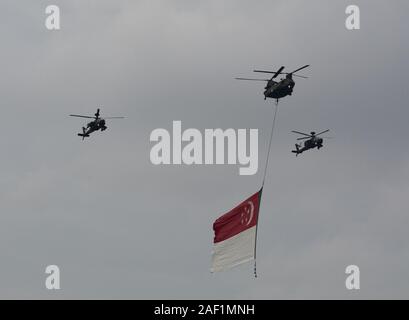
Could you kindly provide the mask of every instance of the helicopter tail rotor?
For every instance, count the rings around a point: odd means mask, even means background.
[[[300,149],[300,145],[299,144],[295,144],[296,150],[292,150],[292,153],[295,153],[296,156],[301,153]]]
[[[77,135],[82,137],[82,141],[83,139],[84,141],[85,137],[89,137],[89,134],[86,133],[86,128],[84,127],[82,127],[83,133],[77,133],[79,134]]]

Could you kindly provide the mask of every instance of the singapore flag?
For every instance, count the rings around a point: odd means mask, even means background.
[[[255,259],[256,234],[260,200],[262,189],[253,195],[233,209],[216,220],[213,225],[215,235],[213,251],[211,272],[215,272],[225,270],[230,268]]]

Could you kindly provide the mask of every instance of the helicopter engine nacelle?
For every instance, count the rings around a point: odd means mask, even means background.
[[[304,146],[307,148],[310,148],[314,147],[314,142],[311,140],[307,140],[304,142]]]
[[[103,131],[107,129],[107,128],[105,124],[105,120],[104,119],[100,119],[98,123],[98,125],[102,132]]]

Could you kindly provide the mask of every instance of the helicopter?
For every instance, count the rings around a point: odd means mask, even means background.
[[[292,152],[296,154],[296,156],[307,150],[315,148],[319,149],[324,146],[323,145],[323,138],[319,137],[318,136],[329,131],[329,129],[326,130],[321,132],[317,134],[313,131],[308,134],[302,132],[296,131],[291,131],[294,133],[304,135],[304,137],[301,137],[296,140],[300,140],[309,139],[304,142],[304,147],[303,147],[299,144],[295,143],[296,150],[292,150]]]
[[[100,115],[100,109],[98,108],[96,113],[92,116],[87,116],[74,114],[70,114],[70,116],[74,117],[89,118],[94,119],[94,120],[88,123],[86,127],[82,127],[83,132],[82,133],[78,133],[78,136],[81,136],[84,141],[85,137],[89,137],[92,132],[100,130],[104,132],[107,128],[105,119],[122,119],[125,117],[109,117],[101,118]]]
[[[243,78],[234,78],[240,80],[259,81],[263,81],[267,82],[267,83],[264,89],[264,100],[271,98],[276,99],[276,104],[278,104],[279,99],[289,95],[291,96],[294,88],[295,84],[293,77],[294,76],[302,78],[308,78],[304,76],[296,75],[295,73],[305,68],[309,67],[309,64],[299,68],[289,73],[282,72],[285,67],[283,66],[277,71],[253,70],[253,72],[262,73],[271,73],[274,75],[269,79],[265,79]],[[281,79],[278,82],[273,80],[280,74],[286,74],[286,77]]]

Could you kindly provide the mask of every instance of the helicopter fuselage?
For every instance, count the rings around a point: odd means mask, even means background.
[[[301,148],[300,149],[301,146],[297,144],[294,146],[296,146],[296,150],[294,150],[291,152],[296,153],[296,155],[300,154],[307,150],[315,148],[320,149],[323,145],[323,139],[315,136],[312,137],[304,142],[304,146]]]
[[[107,129],[106,123],[105,119],[123,119],[125,117],[108,117],[102,118],[98,115],[100,115],[100,109],[97,109],[97,111],[94,116],[83,115],[75,114],[71,114],[69,115],[73,117],[88,118],[95,119],[87,123],[86,127],[82,127],[82,133],[78,133],[78,136],[82,136],[83,141],[85,137],[89,137],[89,136],[92,132],[100,130],[103,131]]]
[[[268,98],[279,99],[292,94],[295,83],[292,79],[285,78],[278,82],[271,80],[268,82],[265,88],[264,94],[265,98]]]
[[[98,118],[88,123],[86,129],[86,134],[88,135],[93,132],[96,131],[100,130],[103,131],[107,129],[107,127],[105,123],[105,119],[101,118]]]
[[[306,150],[311,149],[317,147],[318,149],[322,147],[323,141],[323,139],[318,137],[312,137],[312,138],[305,141],[304,144],[304,149]]]
[[[237,80],[262,81],[268,81],[264,89],[264,101],[267,98],[272,98],[277,100],[276,103],[278,104],[279,99],[287,96],[292,94],[295,83],[292,76],[297,76],[303,78],[307,77],[294,74],[310,66],[309,65],[305,65],[291,72],[282,72],[285,66],[282,66],[279,70],[275,71],[261,70],[253,70],[254,72],[261,73],[273,74],[270,79],[264,79],[244,78],[238,77]],[[279,74],[286,74],[285,78],[281,79],[278,81],[274,81]]]

